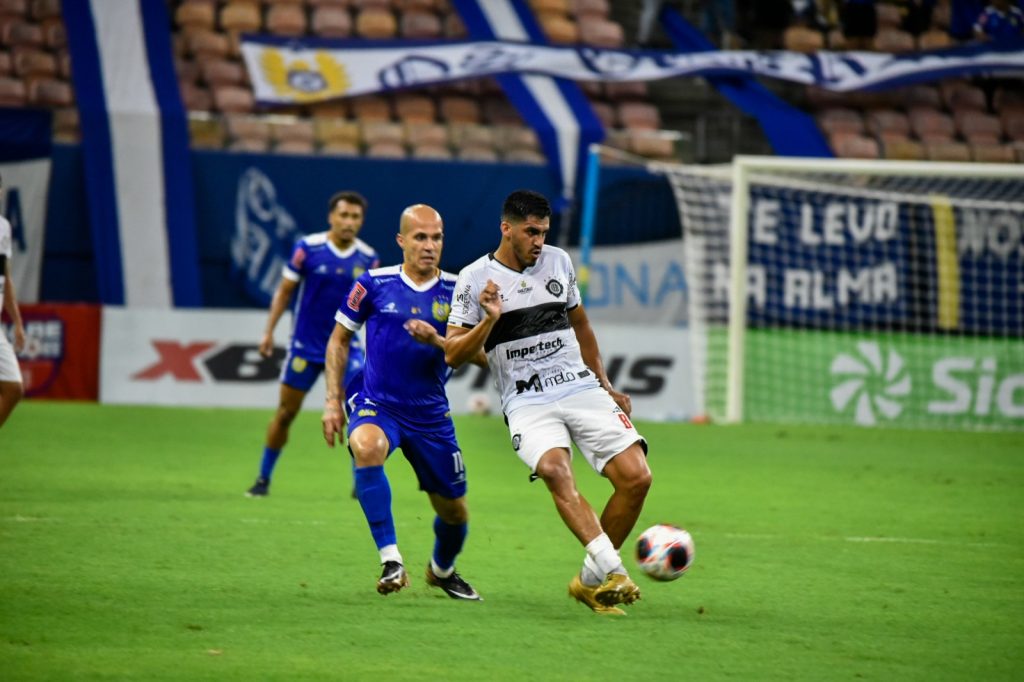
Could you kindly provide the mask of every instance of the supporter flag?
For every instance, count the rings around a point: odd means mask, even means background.
[[[89,217],[96,259],[101,302],[136,307],[162,308],[201,305],[195,223],[195,214],[186,115],[180,98],[172,57],[169,15],[164,0],[63,0],[63,12],[74,70],[72,74],[81,120]]]
[[[507,73],[496,77],[509,99],[523,118],[537,133],[562,192],[562,202],[556,202],[556,210],[565,209],[573,199],[578,178],[583,176],[588,146],[604,139],[604,128],[578,85],[571,80],[536,74]],[[471,37],[477,40],[502,40],[546,44],[546,38],[525,0],[453,0],[453,5],[459,13]]]

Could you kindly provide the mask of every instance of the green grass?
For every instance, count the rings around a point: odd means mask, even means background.
[[[268,499],[245,499],[242,494],[254,477],[269,410],[164,409],[25,402],[0,433],[0,680],[550,680],[680,678],[699,680],[1020,680],[1024,659],[1024,435],[758,426],[726,427],[644,424],[655,482],[636,531],[660,521],[686,525],[697,542],[697,562],[686,577],[670,584],[642,580],[643,598],[624,618],[599,617],[567,597],[566,586],[584,552],[563,526],[542,483],[529,484],[499,418],[464,418],[457,423],[470,477],[471,533],[458,568],[486,598],[482,603],[458,603],[425,586],[419,575],[432,547],[430,507],[401,456],[389,463],[400,543],[415,582],[410,589],[383,599],[373,589],[379,570],[376,553],[357,503],[351,499],[347,457],[322,445],[316,412],[300,416]],[[581,490],[599,507],[609,486],[585,467],[576,467]]]

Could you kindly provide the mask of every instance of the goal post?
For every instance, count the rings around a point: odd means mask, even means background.
[[[728,168],[649,163],[646,168],[669,179],[678,204],[690,295],[690,327],[696,364],[695,381],[708,414],[717,420],[853,424],[918,428],[1024,430],[1024,165],[779,158],[740,156]]]

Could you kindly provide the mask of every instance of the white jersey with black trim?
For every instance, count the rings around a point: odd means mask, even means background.
[[[502,398],[502,409],[506,414],[520,405],[551,403],[561,398],[599,385],[595,375],[584,364],[577,339],[568,319],[568,312],[580,304],[580,295],[573,266],[567,252],[545,244],[536,263],[520,273],[504,265],[488,253],[461,270],[456,285],[448,325],[474,328],[485,316],[478,297],[489,279],[499,285],[502,313],[484,344],[490,370],[496,387]]]
[[[12,228],[6,217],[0,216],[0,312],[3,308],[3,296],[6,284],[6,264],[10,261],[13,252],[12,235]]]

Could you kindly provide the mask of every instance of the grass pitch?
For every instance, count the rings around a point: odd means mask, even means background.
[[[400,455],[388,462],[400,543],[414,582],[402,593],[381,598],[373,589],[379,571],[375,549],[356,501],[351,499],[347,454],[323,446],[316,412],[300,415],[267,499],[247,499],[242,494],[255,477],[268,411],[136,408],[26,401],[0,433],[0,677],[4,680],[573,680],[679,678],[702,680],[979,680],[1020,679],[1024,651],[1024,436],[765,426],[721,427],[639,424],[650,443],[655,482],[636,531],[660,521],[684,525],[694,535],[698,558],[687,576],[671,584],[653,583],[634,571],[645,593],[625,618],[599,617],[567,597],[566,586],[584,553],[562,524],[542,483],[532,483],[511,450],[500,418],[464,418],[456,422],[470,478],[471,534],[458,568],[486,599],[481,603],[456,602],[425,586],[421,574],[432,547],[430,507]],[[581,489],[597,507],[608,497],[608,484],[583,466],[576,467]]]

